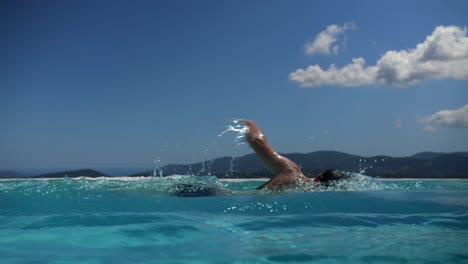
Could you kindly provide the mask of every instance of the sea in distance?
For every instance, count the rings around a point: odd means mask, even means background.
[[[15,263],[200,263],[468,263],[468,180],[389,180],[377,179],[354,173],[352,178],[335,186],[306,190],[292,190],[280,192],[258,191],[254,188],[261,184],[261,180],[229,181],[210,176],[131,177],[105,178],[20,179],[0,181],[0,264]],[[212,196],[195,197],[190,194],[190,187],[196,193],[214,188],[223,192],[203,193]]]

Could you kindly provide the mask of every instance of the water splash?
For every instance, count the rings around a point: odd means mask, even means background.
[[[235,119],[237,120],[233,120],[234,125],[228,125],[226,126],[226,130],[222,132],[217,136],[220,137],[221,137],[228,132],[236,132],[237,134],[235,138],[235,142],[239,145],[244,144],[246,135],[247,134],[249,130],[248,126],[247,126],[240,122],[240,119]]]
[[[237,151],[237,147],[245,143],[245,139],[247,134],[249,130],[248,126],[240,122],[240,119],[236,119],[231,122],[234,124],[230,124],[226,126],[226,130],[225,130],[218,135],[218,137],[222,137],[225,134],[229,132],[233,132],[237,133],[234,142],[238,144],[236,144],[236,149],[230,161],[229,171],[228,172],[229,176],[233,176],[235,172],[235,162]]]
[[[325,188],[326,191],[337,191],[341,190],[352,191],[366,191],[373,190],[373,191],[380,190],[384,190],[390,187],[374,178],[365,175],[361,173],[346,172],[347,175],[350,176],[348,179],[334,183],[334,184]]]
[[[368,174],[366,173],[373,174],[378,174],[374,171],[377,169],[384,163],[387,162],[390,157],[384,156],[380,157],[368,158],[361,157],[355,161],[354,160],[353,167],[352,172],[353,172],[361,174]]]
[[[158,157],[158,158],[154,160],[154,167],[152,177],[158,177],[156,176],[163,177],[163,171],[161,167],[162,162],[160,157]]]
[[[236,143],[236,148],[232,156],[227,172],[227,176],[233,176],[235,173],[235,161],[237,153],[237,148],[241,145],[245,143],[246,134],[248,133],[248,126],[247,126],[241,122],[241,119],[235,119],[229,124],[225,127],[226,129],[220,133],[218,135],[207,147],[202,149],[203,153],[202,154],[201,168],[194,171],[190,164],[186,173],[187,176],[194,175],[205,175],[210,176],[212,175],[211,168],[215,160],[209,158],[209,153],[212,154],[211,152],[215,152],[219,153],[221,149],[217,149],[217,144],[221,137],[223,137],[226,133],[231,132],[237,133],[233,142]],[[163,163],[160,156],[154,160],[154,166],[152,176],[155,177],[163,177],[163,172],[162,167]],[[165,140],[164,145],[159,154],[163,154],[167,147]],[[176,146],[177,147],[181,146],[178,143]]]

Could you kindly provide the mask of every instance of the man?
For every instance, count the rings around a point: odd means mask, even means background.
[[[240,120],[241,123],[245,124],[248,128],[246,139],[249,144],[258,156],[274,175],[270,180],[256,188],[258,190],[268,189],[269,190],[279,190],[301,186],[302,184],[315,182],[327,185],[334,181],[346,178],[346,175],[336,170],[327,170],[319,175],[314,179],[309,178],[302,173],[298,165],[292,161],[276,152],[267,141],[264,134],[255,122],[248,120]],[[228,195],[230,191],[221,186],[213,186],[202,183],[179,183],[172,191],[170,195],[182,197],[198,197],[211,196]]]
[[[267,189],[272,190],[277,190],[299,186],[309,182],[321,182],[327,184],[333,181],[339,180],[347,177],[346,175],[336,170],[328,170],[320,174],[313,180],[304,175],[298,165],[292,161],[276,152],[267,141],[263,133],[256,123],[250,120],[239,120],[248,127],[248,132],[246,136],[246,140],[258,156],[274,175],[271,179],[257,188],[257,190]]]

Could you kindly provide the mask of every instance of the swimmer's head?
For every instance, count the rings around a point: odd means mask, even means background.
[[[336,181],[344,179],[349,178],[349,176],[337,170],[326,170],[317,176],[314,180],[314,182],[319,182],[329,184],[334,181]]]

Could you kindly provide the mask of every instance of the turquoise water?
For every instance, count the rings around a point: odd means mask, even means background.
[[[376,180],[362,176],[334,188],[308,192],[293,191],[280,193],[261,192],[253,190],[261,181],[231,182],[219,181],[214,177],[201,177],[176,176],[165,178],[73,179],[0,181],[0,263],[7,263],[383,263],[468,263],[468,180]],[[175,185],[182,183],[201,183],[228,189],[225,196],[184,198],[171,196]]]

